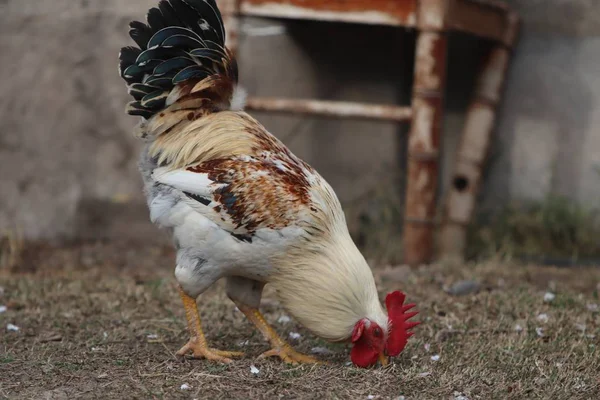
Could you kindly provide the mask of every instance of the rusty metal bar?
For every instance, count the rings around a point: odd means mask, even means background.
[[[415,26],[416,22],[417,0],[241,0],[241,14],[254,16],[267,17],[315,20],[398,26]]]
[[[412,109],[409,107],[404,107],[348,102],[309,100],[283,99],[275,98],[250,98],[247,102],[246,108],[250,110],[259,111],[282,112],[308,114],[332,117],[351,118],[394,121],[399,122],[412,120]]]
[[[464,253],[466,246],[467,226],[471,223],[476,204],[476,200],[496,118],[497,107],[501,99],[501,95],[511,57],[511,52],[509,46],[497,45],[492,50],[482,68],[472,102],[467,113],[466,122],[458,147],[452,180],[446,199],[443,224],[440,239],[440,257],[445,260],[452,261],[464,261]],[[503,35],[510,39],[506,41],[512,45],[517,35],[519,22],[516,14],[510,13],[507,19],[511,23]]]
[[[421,0],[419,5],[418,20],[419,32],[416,48],[414,85],[413,90],[413,120],[408,140],[408,167],[404,235],[404,250],[405,262],[410,265],[417,265],[431,261],[433,256],[433,239],[435,223],[440,137],[442,127],[443,105],[446,72],[447,38],[444,32],[448,5],[447,0]]]
[[[315,20],[410,27],[417,27],[417,12],[419,4],[429,0],[275,0],[238,0],[241,14],[250,16]],[[509,13],[509,7],[503,2],[491,0],[448,0],[448,14],[446,20],[445,29],[461,31],[507,44],[504,36],[510,24],[506,17]]]

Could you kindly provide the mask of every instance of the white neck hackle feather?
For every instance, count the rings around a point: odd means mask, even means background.
[[[380,303],[372,271],[364,258],[350,237],[342,209],[333,191],[321,177],[317,186],[313,191],[313,201],[318,199],[328,204],[323,204],[319,213],[326,222],[318,227],[326,229],[324,233],[309,237],[300,246],[295,246],[275,261],[277,273],[270,282],[277,292],[278,296],[286,310],[304,326],[318,336],[331,341],[341,341],[349,338],[357,322],[365,318],[378,324],[386,333],[388,329],[388,318]]]

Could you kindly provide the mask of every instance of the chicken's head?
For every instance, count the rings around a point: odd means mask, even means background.
[[[415,306],[415,304],[410,304],[404,305],[405,294],[399,291],[395,291],[387,295],[386,300],[386,306],[388,313],[388,327],[382,327],[373,321],[365,318],[357,322],[353,330],[351,340],[354,345],[351,352],[351,359],[354,364],[360,367],[368,367],[375,364],[379,358],[383,364],[387,364],[387,356],[396,356],[400,354],[406,345],[409,337],[413,335],[409,330],[421,323],[407,320],[419,313],[417,312],[407,312]]]

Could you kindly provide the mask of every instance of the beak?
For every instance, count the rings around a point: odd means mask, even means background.
[[[387,366],[389,363],[389,359],[383,352],[379,354],[379,360],[383,367]]]

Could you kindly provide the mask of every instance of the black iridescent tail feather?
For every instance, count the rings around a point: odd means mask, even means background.
[[[212,99],[226,97],[227,102],[237,82],[238,74],[236,62],[231,54],[225,47],[226,36],[222,16],[214,0],[162,0],[157,7],[150,9],[147,16],[147,24],[136,21],[130,23],[130,35],[139,47],[124,47],[120,54],[120,74],[128,84],[129,92],[135,100],[128,105],[128,114],[138,115],[148,119],[168,105],[167,100],[172,91],[179,86],[188,85],[188,90],[179,90],[178,95],[189,93],[194,84],[210,77],[218,89],[208,95]]]

